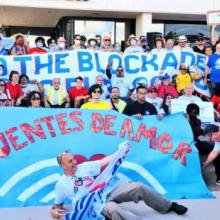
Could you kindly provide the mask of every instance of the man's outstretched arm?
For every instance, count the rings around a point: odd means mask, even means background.
[[[103,167],[109,164],[112,159],[114,158],[117,153],[117,150],[116,152],[110,155],[105,157],[100,160],[100,166]]]

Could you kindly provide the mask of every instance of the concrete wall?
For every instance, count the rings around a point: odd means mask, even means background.
[[[19,6],[17,0],[0,0],[0,5],[8,6],[25,7],[47,8],[56,9],[63,9],[84,10],[107,11],[134,12],[143,12],[166,13],[173,13],[196,14],[206,14],[207,11],[212,10],[216,10],[220,9],[220,0],[185,0],[180,2],[176,0],[125,0],[91,0],[86,1],[66,0],[19,0]]]

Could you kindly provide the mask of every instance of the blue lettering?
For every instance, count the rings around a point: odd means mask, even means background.
[[[122,59],[120,55],[118,54],[111,54],[108,59],[108,63],[112,63],[110,62],[115,63],[117,60],[117,66],[122,66]],[[116,74],[116,69],[115,71],[111,65],[110,70],[112,74]]]
[[[181,53],[181,63],[185,64],[189,64],[187,65],[191,66],[195,64],[195,56],[193,52],[189,52],[183,51]],[[190,64],[187,60],[188,60],[189,57],[191,60]]]
[[[52,73],[52,66],[53,62],[52,55],[48,55],[47,58],[48,56],[48,62],[46,63],[41,63],[41,60],[42,56],[37,56],[33,57],[35,58],[35,66],[36,64],[35,74],[40,74],[40,70],[46,67],[47,67],[47,72],[48,74]]]
[[[32,57],[30,56],[17,56],[13,57],[14,62],[20,62],[20,66],[21,70],[20,72],[21,74],[25,74],[27,73],[26,64],[27,61],[31,61],[32,59]]]
[[[61,66],[66,64],[66,60],[65,60],[69,55],[69,53],[61,53],[59,54],[55,54],[55,61],[56,61],[55,65],[55,69],[56,73],[68,73],[70,72],[70,68],[65,68]]]
[[[207,85],[203,84],[203,79],[201,78],[199,79],[197,79],[194,83],[196,86],[197,87],[202,90],[207,91],[208,89]],[[201,85],[201,83],[202,83],[202,84]]]
[[[206,56],[202,54],[199,54],[198,52],[197,56],[197,60],[196,64],[199,69],[203,72],[205,71],[206,61]]]
[[[147,84],[147,79],[144,77],[138,77],[134,79],[132,83],[133,87],[133,88],[137,88],[138,84],[140,80],[145,80],[145,83],[147,86],[148,82]]]
[[[78,61],[79,69],[80,72],[88,71],[92,71],[93,67],[94,69],[94,64],[92,62],[92,56],[89,52],[79,51],[77,53],[78,57]]]
[[[130,60],[133,60],[131,59],[138,61],[139,61],[139,57],[135,55],[128,55],[124,57],[125,61],[124,59],[125,65],[125,71],[130,74],[135,74],[139,72],[140,70],[140,68],[131,69],[130,66]]]
[[[148,70],[147,65],[149,65],[153,67],[154,69],[154,71],[158,71],[159,67],[158,69],[158,64],[156,63],[157,59],[157,54],[153,54],[151,59],[149,60],[147,60],[148,56],[147,55],[143,55],[141,56],[142,62],[142,66],[141,71],[143,72],[147,72]]]
[[[162,64],[161,70],[166,70],[167,67],[174,67],[176,69],[178,65],[178,62],[176,57],[174,53],[167,53]]]
[[[104,73],[105,73],[105,69],[102,69],[100,64],[99,53],[95,53],[95,58],[96,64],[97,72]]]
[[[158,76],[153,76],[150,81],[150,86],[155,86],[155,83],[157,79],[158,81]]]

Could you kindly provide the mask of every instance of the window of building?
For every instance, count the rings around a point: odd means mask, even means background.
[[[116,22],[116,42],[118,43],[122,43],[120,42],[125,41],[125,23],[123,22]]]
[[[180,35],[186,35],[188,39],[190,42],[194,42],[197,36],[204,36],[210,38],[210,27],[206,25],[202,24],[165,24],[165,36],[166,38],[170,38],[170,37],[175,39]]]
[[[113,21],[98,21],[80,20],[75,20],[75,33],[82,35],[84,35],[88,38],[91,36],[98,35],[96,34],[102,35],[106,33],[108,33],[112,36],[112,40],[114,43],[115,39],[115,27],[114,29],[115,22]]]

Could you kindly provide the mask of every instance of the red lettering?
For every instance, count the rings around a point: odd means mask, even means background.
[[[65,118],[66,118],[66,113],[61,113],[57,115],[56,116],[56,117],[59,127],[61,131],[62,136],[63,134],[67,134],[72,132],[72,129],[70,128],[66,128],[67,126],[67,122],[62,119]]]
[[[120,137],[123,138],[125,137],[126,133],[127,131],[128,133],[131,141],[132,140],[134,139],[133,130],[132,121],[129,119],[125,119],[122,126],[120,133]]]
[[[46,137],[42,127],[39,121],[40,120],[36,120],[34,121],[36,128],[33,127],[27,123],[24,123],[20,125],[21,128],[28,139],[32,144],[33,142],[34,144],[35,140],[32,135],[31,133],[35,134],[36,135],[42,139],[46,139]]]
[[[91,126],[91,130],[96,133],[100,132],[103,128],[104,126],[104,119],[100,113],[93,113],[92,116]],[[98,122],[98,126],[97,124]]]
[[[83,114],[79,111],[75,111],[77,112],[71,112],[70,114],[70,118],[72,121],[77,123],[78,125],[78,127],[74,128],[73,127],[73,131],[80,131],[84,129],[84,124],[82,120],[76,117],[77,115],[81,115]]]
[[[164,153],[165,153],[169,152],[172,148],[172,141],[170,135],[166,133],[165,133],[161,135],[160,135],[157,140],[157,146],[160,151]],[[164,141],[165,142],[168,144],[165,146],[163,146]]]
[[[10,147],[6,139],[6,138],[3,133],[0,133],[0,139],[3,145],[0,149],[0,158],[3,157],[5,157],[9,155],[10,151]]]
[[[150,138],[150,148],[151,148],[155,149],[156,147],[156,129],[157,128],[153,127],[148,130],[147,131],[146,125],[145,123],[141,123],[137,132],[135,139],[138,143],[143,135],[145,139],[148,138]]]
[[[24,147],[28,145],[28,142],[26,141],[21,144],[17,144],[18,136],[13,136],[13,133],[17,131],[17,128],[15,127],[13,127],[9,129],[6,131],[6,134],[8,137],[15,150],[19,150]]]
[[[112,115],[106,115],[105,120],[105,122],[104,133],[108,135],[116,135],[116,131],[113,131],[109,130],[110,128],[114,126],[114,124],[109,120],[115,120],[116,118],[116,116]]]
[[[179,159],[180,157],[180,161],[185,167],[186,165],[186,154],[191,152],[192,150],[191,146],[187,143],[185,142],[181,142],[183,143],[180,143],[178,147],[175,151],[173,155],[174,160],[175,159]]]
[[[56,135],[55,131],[52,125],[51,121],[54,120],[53,116],[46,116],[48,117],[41,118],[40,121],[46,123],[48,129],[50,133],[51,137],[55,137]]]

